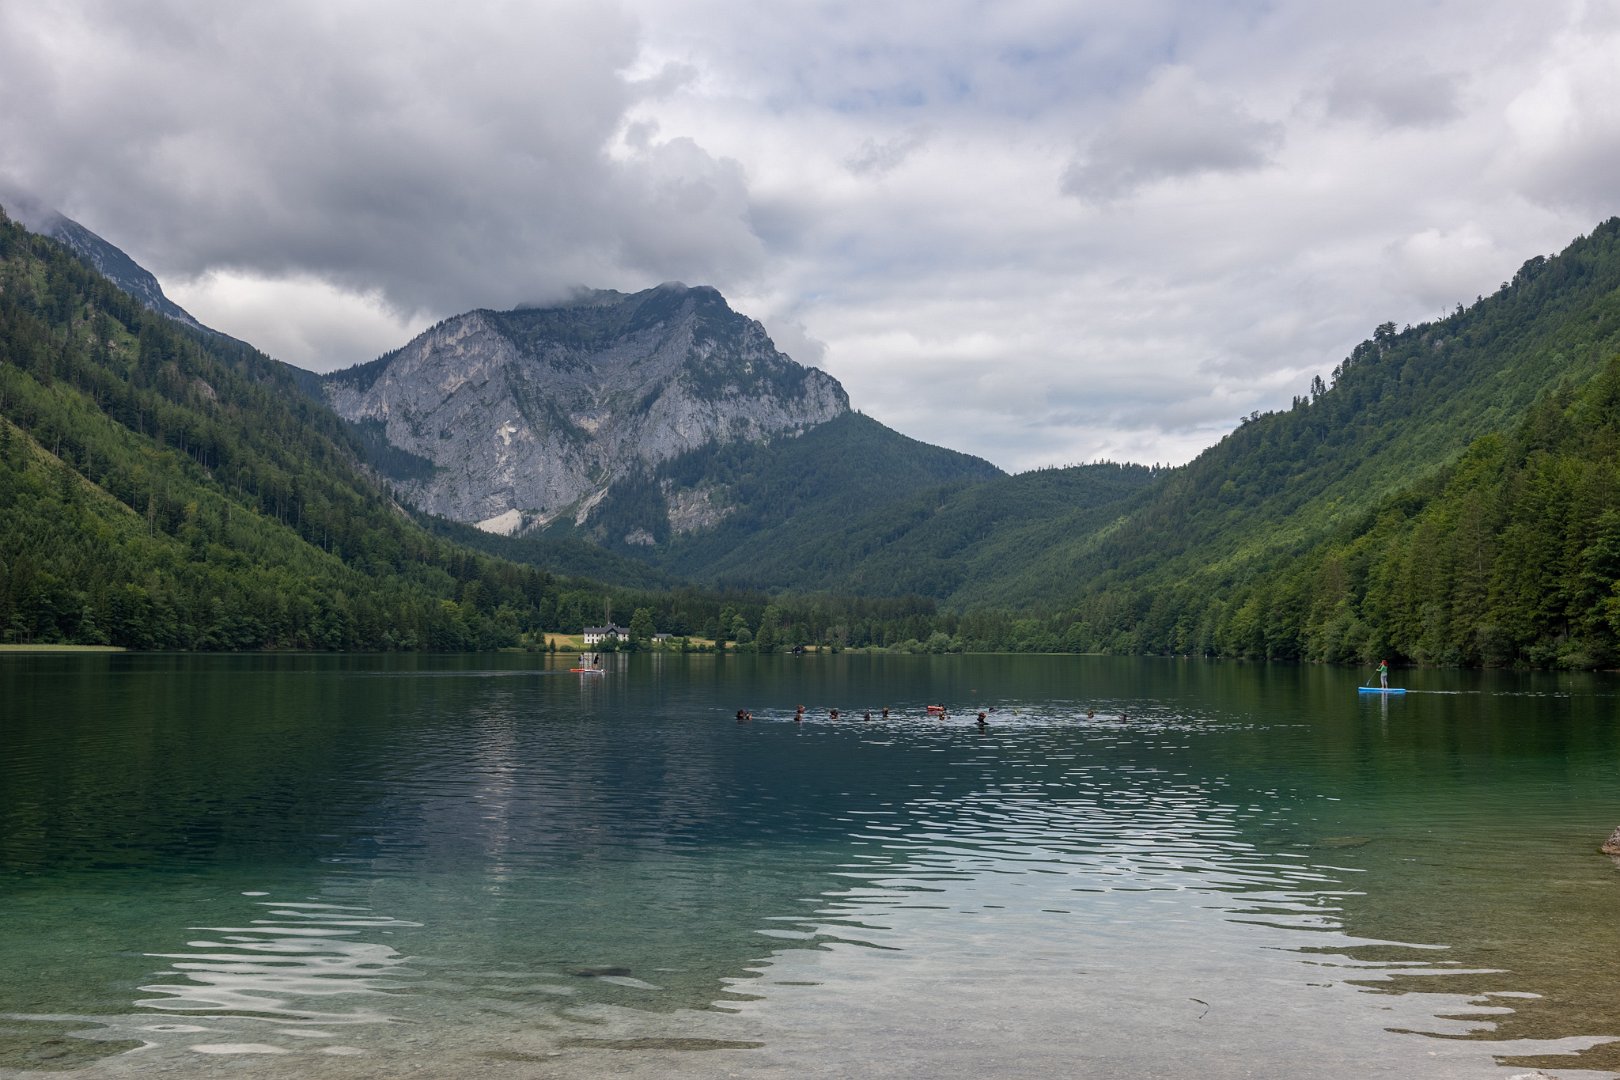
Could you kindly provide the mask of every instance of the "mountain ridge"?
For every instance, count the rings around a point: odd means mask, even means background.
[[[155,275],[139,264],[124,251],[83,225],[35,198],[13,193],[0,193],[0,203],[10,208],[17,221],[32,232],[57,241],[83,259],[99,273],[149,309],[195,330],[217,334],[167,297]]]
[[[368,363],[323,377],[323,394],[337,413],[353,423],[380,423],[390,446],[434,463],[431,475],[394,478],[399,491],[422,510],[459,521],[489,525],[501,519],[539,528],[570,515],[579,525],[616,480],[714,441],[758,441],[801,432],[849,410],[847,395],[832,376],[797,364],[775,348],[759,323],[733,312],[715,289],[666,284],[633,295],[594,290],[562,305],[497,311],[481,308],[442,321],[400,348]]]

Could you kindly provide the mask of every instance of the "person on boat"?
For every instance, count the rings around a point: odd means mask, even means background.
[[[1388,673],[1389,669],[1387,659],[1380,661],[1378,670],[1380,686],[1383,690],[1388,688]]]

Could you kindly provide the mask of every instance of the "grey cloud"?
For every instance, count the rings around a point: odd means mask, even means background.
[[[1062,177],[1063,193],[1097,201],[1114,199],[1155,181],[1212,173],[1241,172],[1261,168],[1282,140],[1282,126],[1253,117],[1238,99],[1205,86],[1185,66],[1161,69],[1138,97],[1116,113],[1089,142],[1085,150],[1070,163]]]
[[[1395,128],[1431,128],[1453,121],[1462,115],[1460,101],[1461,79],[1455,75],[1425,70],[1415,60],[1407,64],[1343,73],[1334,79],[1323,96],[1328,115],[1371,120]]]
[[[621,75],[639,55],[636,25],[612,4],[565,0],[536,5],[470,5],[451,17],[438,7],[376,3],[333,6],[313,0],[271,6],[82,0],[72,5],[6,5],[0,16],[0,173],[128,249],[161,275],[186,278],[222,268],[271,278],[307,273],[361,294],[377,290],[399,311],[451,311],[547,298],[574,284],[612,285],[669,279],[726,282],[755,272],[760,256],[740,169],[683,138],[615,145],[624,117],[641,92],[663,92],[686,76],[677,66],[638,86]]]
[[[846,158],[844,163],[850,172],[858,176],[880,176],[895,169],[915,152],[926,144],[930,133],[925,129],[915,129],[904,134],[881,140],[870,138],[864,140],[858,149]]]
[[[1615,178],[1620,175],[1620,132],[1611,132],[1606,137],[1588,143],[1572,142],[1531,160],[1518,164],[1520,188],[1532,201],[1555,210],[1577,212],[1589,218],[1593,224],[1620,212],[1620,195]]]

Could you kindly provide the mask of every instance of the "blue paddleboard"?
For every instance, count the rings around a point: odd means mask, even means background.
[[[1407,692],[1405,688],[1358,687],[1358,693],[1386,694],[1399,695]]]

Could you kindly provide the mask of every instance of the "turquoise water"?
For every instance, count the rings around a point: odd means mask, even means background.
[[[546,657],[11,656],[0,666],[0,1074],[332,1076],[457,1075],[495,1070],[506,1076],[1371,1076],[1616,1075],[1620,1044],[1620,868],[1595,848],[1620,821],[1618,686],[1614,678],[1403,671],[1395,680],[1417,691],[1392,701],[1355,694],[1355,673],[1311,668],[1075,657],[613,657],[604,676],[578,676]]]

